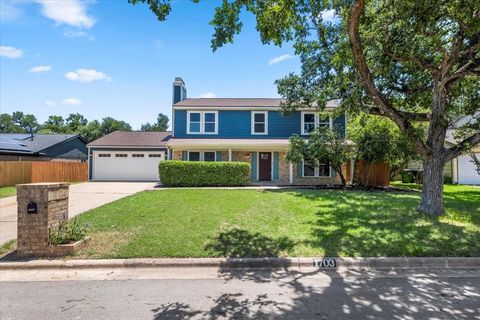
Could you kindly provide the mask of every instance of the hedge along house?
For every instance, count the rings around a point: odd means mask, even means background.
[[[251,182],[268,182],[276,184],[295,184],[300,185],[323,184],[341,184],[340,178],[328,163],[321,163],[314,167],[308,166],[302,162],[290,163],[285,160],[285,155],[291,136],[295,134],[308,138],[310,132],[323,126],[338,130],[345,135],[346,119],[344,115],[335,117],[331,114],[322,118],[314,108],[295,112],[287,116],[282,114],[280,105],[283,99],[261,98],[202,98],[188,99],[185,84],[182,78],[176,78],[173,84],[172,137],[167,143],[169,150],[169,159],[189,161],[243,161],[251,164]],[[326,105],[326,112],[335,110],[338,106],[334,101]],[[347,177],[351,166],[346,165],[343,170]]]

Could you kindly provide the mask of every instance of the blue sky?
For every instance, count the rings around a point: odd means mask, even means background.
[[[218,97],[278,97],[274,81],[299,68],[299,60],[293,56],[292,46],[279,47],[262,45],[255,29],[254,17],[244,13],[244,30],[233,45],[228,45],[213,53],[209,46],[213,28],[209,23],[219,2],[210,0],[195,4],[186,0],[173,1],[171,13],[166,22],[159,22],[145,5],[132,6],[125,0],[78,1],[74,0],[0,0],[1,21],[0,30],[0,111],[9,113],[16,111],[35,114],[41,122],[53,114],[66,116],[70,113],[79,112],[91,120],[109,116],[128,122],[137,130],[142,123],[154,121],[157,113],[162,112],[170,117],[171,109],[172,82],[175,76],[181,76],[186,83],[189,97],[211,96]]]

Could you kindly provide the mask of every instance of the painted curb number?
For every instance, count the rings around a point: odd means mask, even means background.
[[[336,265],[336,260],[333,258],[325,258],[323,259],[317,259],[313,260],[313,265],[314,267],[325,268],[334,268],[338,265]]]

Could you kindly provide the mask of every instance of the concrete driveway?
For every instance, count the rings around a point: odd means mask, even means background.
[[[73,217],[81,213],[144,190],[151,188],[156,184],[153,182],[85,182],[87,183],[74,184],[70,186],[69,199],[69,217]],[[16,196],[0,199],[0,244],[17,237],[17,209]]]

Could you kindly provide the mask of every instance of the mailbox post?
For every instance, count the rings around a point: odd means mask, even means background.
[[[31,184],[21,184],[16,186],[17,190],[18,219],[17,222],[17,256],[49,256],[52,250],[49,241],[49,236],[50,230],[57,228],[62,223],[68,219],[68,205],[69,183],[33,183]]]

